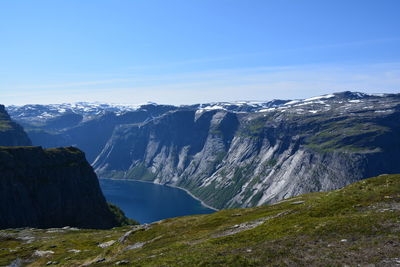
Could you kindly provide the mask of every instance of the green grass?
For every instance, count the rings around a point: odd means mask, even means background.
[[[375,142],[378,137],[388,133],[391,129],[373,122],[364,121],[364,122],[357,121],[356,119],[342,119],[344,120],[324,123],[320,123],[320,129],[313,135],[307,138],[306,145],[310,148],[323,151],[341,151],[358,152],[378,149],[380,145]]]
[[[144,166],[144,164],[140,164],[130,169],[129,170],[126,175],[126,178],[131,179],[135,179],[147,181],[151,181],[155,179],[156,175],[157,174],[152,173],[149,169]]]
[[[224,210],[208,215],[198,215],[167,219],[133,231],[124,242],[118,242],[107,248],[100,248],[98,244],[112,240],[117,240],[133,227],[128,226],[105,230],[64,230],[64,233],[46,233],[46,230],[0,230],[0,266],[8,264],[17,257],[31,261],[29,266],[43,266],[49,261],[56,261],[62,266],[77,266],[105,257],[105,261],[91,264],[95,266],[111,266],[122,260],[130,261],[130,266],[310,266],[342,266],[346,264],[351,266],[388,263],[387,267],[395,265],[395,258],[399,257],[398,250],[400,244],[400,175],[384,175],[355,183],[340,190],[323,193],[313,193],[290,199],[277,204],[253,208]],[[261,219],[266,221],[256,227],[225,236],[222,234],[237,228],[241,224],[246,223],[250,224]],[[35,250],[52,250],[55,254],[40,258],[31,256]],[[26,244],[17,237],[25,234],[36,237],[32,243]],[[143,247],[129,250],[129,246],[143,242]],[[237,179],[244,173],[243,169],[237,171]],[[69,252],[70,249],[80,249],[80,253]]]
[[[260,137],[263,133],[265,130],[266,121],[270,118],[268,117],[261,116],[253,118],[252,119],[244,123],[243,124],[239,130],[239,135],[243,137],[256,138],[260,138]]]
[[[140,224],[136,221],[125,216],[124,212],[117,206],[111,203],[107,203],[110,210],[114,215],[118,223],[118,225],[122,226],[131,225],[137,225]]]

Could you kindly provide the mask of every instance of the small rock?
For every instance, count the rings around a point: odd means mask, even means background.
[[[76,253],[80,253],[81,251],[82,250],[75,249],[71,249],[67,251],[69,252]]]
[[[127,232],[123,235],[123,236],[118,239],[119,244],[120,243],[124,243],[125,241],[135,230],[131,230]]]
[[[118,261],[117,260],[116,265],[125,265],[129,264],[129,261],[125,260],[120,260],[122,261]]]
[[[107,259],[103,258],[100,258],[94,262],[97,263],[103,262]]]
[[[341,239],[341,242],[347,242],[349,240],[345,239]]]
[[[296,201],[289,203],[292,205],[296,205],[304,203],[306,201]]]
[[[147,231],[147,230],[151,229],[151,225],[149,224],[145,224],[141,225],[143,230]]]
[[[248,253],[252,252],[252,249],[247,249],[246,252],[248,252]]]
[[[62,229],[66,230],[70,230],[75,231],[79,230],[79,228],[67,226],[63,227]]]
[[[129,250],[136,249],[143,247],[146,243],[147,242],[140,242],[136,243],[132,245],[126,247],[125,250]]]
[[[48,265],[52,265],[54,263],[51,261],[49,261],[45,264]]]
[[[98,245],[100,248],[106,248],[111,246],[117,241],[113,240],[112,240],[105,242]]]
[[[23,241],[26,241],[23,243],[28,244],[32,243],[35,239],[35,237],[31,236],[21,236],[23,237],[19,237],[17,238]]]
[[[18,258],[16,259],[12,262],[11,263],[11,264],[7,266],[9,267],[19,267],[23,266],[23,262],[24,263],[21,259]]]
[[[36,256],[40,257],[47,256],[54,254],[54,251],[49,250],[47,251],[36,250],[33,255]]]
[[[66,230],[56,228],[53,228],[49,229],[45,232],[48,233],[64,233],[65,231]]]

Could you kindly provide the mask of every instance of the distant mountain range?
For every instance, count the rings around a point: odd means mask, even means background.
[[[104,178],[122,178],[142,180],[182,187],[188,190],[208,204],[217,208],[254,206],[309,192],[336,189],[358,180],[384,173],[400,173],[400,94],[372,95],[354,92],[341,92],[300,100],[277,100],[262,102],[223,102],[181,106],[159,105],[153,103],[137,106],[88,103],[49,105],[8,106],[7,109],[13,119],[23,125],[33,144],[46,147],[63,146],[76,146],[82,149],[98,174]]]

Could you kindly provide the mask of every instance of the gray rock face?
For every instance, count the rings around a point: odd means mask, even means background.
[[[400,173],[400,95],[373,96],[357,93],[345,92],[298,101],[283,102],[279,105],[250,112],[233,112],[223,108],[199,108],[173,111],[153,120],[138,124],[128,124],[118,126],[93,164],[96,171],[103,178],[125,178],[152,181],[156,183],[176,185],[187,189],[208,204],[217,208],[246,207],[271,203],[289,197],[309,192],[337,189],[355,181],[384,173]]]
[[[100,189],[96,174],[86,160],[83,152],[75,148],[61,148],[44,150],[40,147],[2,147],[0,151],[0,228],[32,227],[41,228],[72,226],[82,228],[110,228],[117,225],[116,219],[109,209]]]
[[[123,106],[97,105],[90,105],[87,103],[79,103],[76,105],[65,104],[57,105],[28,105],[20,107],[13,106],[9,106],[8,109],[13,118],[19,123],[24,126],[33,144],[47,148],[51,147],[70,146],[78,147],[84,151],[89,162],[93,162],[111,136],[115,127],[122,124],[128,124],[144,122],[176,108],[175,106],[153,105],[143,105],[139,108],[135,109]]]
[[[31,142],[27,135],[21,126],[12,121],[10,117],[6,111],[4,106],[0,104],[0,146],[22,146],[31,145]]]

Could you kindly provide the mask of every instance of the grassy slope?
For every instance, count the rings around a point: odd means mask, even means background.
[[[134,266],[270,266],[300,266],[304,265],[321,266],[337,266],[345,264],[353,265],[373,263],[383,266],[394,266],[400,259],[400,175],[385,175],[355,183],[340,190],[324,193],[313,193],[290,199],[274,205],[254,208],[225,210],[209,215],[189,216],[169,219],[146,226],[129,226],[100,231],[92,230],[63,230],[59,233],[48,233],[44,230],[0,230],[0,266],[5,265],[17,258],[30,260],[30,266],[43,266],[49,261],[56,261],[58,265],[71,266],[78,266],[83,263],[91,263],[95,266],[110,266],[121,260],[129,261]],[[106,248],[100,248],[97,244],[112,240],[116,240],[133,229],[124,241],[118,241]],[[52,250],[54,254],[42,257],[32,256],[35,250]],[[79,253],[70,252],[69,249],[79,249]],[[27,237],[33,237],[30,244]]]

